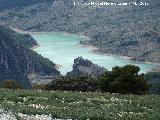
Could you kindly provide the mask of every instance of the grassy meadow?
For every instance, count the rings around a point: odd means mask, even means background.
[[[12,112],[16,117],[16,118],[20,120],[23,118],[18,115],[21,114],[30,116],[37,115],[47,115],[51,117],[53,119],[57,118],[62,119],[69,119],[88,120],[86,119],[93,120],[156,120],[160,119],[160,96],[150,95],[141,96],[133,95],[122,95],[118,94],[100,93],[93,93],[77,92],[55,91],[50,91],[32,90],[34,91],[28,90],[18,90],[0,89],[0,105],[2,110]]]

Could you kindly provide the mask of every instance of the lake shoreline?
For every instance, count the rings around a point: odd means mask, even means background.
[[[36,32],[26,31],[14,28],[10,28],[12,27],[9,28],[19,33],[26,34],[30,34],[30,35],[34,34],[32,35],[37,34],[41,34],[54,33],[61,33],[65,35],[76,35],[77,36],[78,35],[80,37],[84,37],[87,39],[85,40],[90,40],[90,38],[84,34],[82,33],[68,33],[63,31],[61,32],[56,32],[52,31],[48,32]]]
[[[59,64],[55,64],[55,67],[56,69],[60,69],[64,66],[60,64]]]
[[[96,47],[89,45],[80,44],[81,47],[84,47],[89,48],[92,53],[101,55],[110,56],[114,56],[119,57],[125,60],[130,60],[131,61],[143,63],[152,64],[157,63],[155,62],[146,61],[134,60],[132,57],[120,55],[112,54],[105,52],[107,53],[101,52],[99,52],[97,47]]]
[[[127,60],[131,60],[133,59],[132,58],[128,56],[124,56],[113,54],[106,53],[100,52],[99,52],[97,47],[90,45],[79,44],[81,43],[78,44],[82,47],[86,47],[92,50],[90,51],[96,54],[104,55],[109,56],[118,56],[122,58],[123,59]],[[81,37],[86,37],[88,41],[89,39],[90,41],[90,38],[84,34],[80,33],[76,34],[75,32],[75,34],[64,32],[36,32],[24,31],[19,29],[11,28],[13,30],[19,33],[28,34],[38,34],[53,33],[60,33],[68,35],[77,35]],[[40,47],[40,45],[36,45],[31,48],[32,49],[36,49],[34,48]],[[145,62],[149,63],[149,61],[138,61],[141,62]],[[134,61],[135,61],[137,60],[132,60]]]
[[[98,48],[94,46],[90,45],[86,45],[82,44],[79,43],[80,46],[82,47],[86,47],[90,49],[90,53],[91,51],[92,53],[101,55],[110,56],[118,57],[124,60],[125,60],[141,63],[152,64],[156,64],[156,62],[144,61],[136,60],[131,57],[127,56],[113,54],[105,53],[98,51]],[[84,34],[80,33],[75,33],[75,34],[64,32],[52,32],[54,31],[48,32],[35,32],[25,31],[13,28],[10,28],[13,30],[19,33],[26,34],[34,35],[35,34],[40,34],[55,33],[61,33],[65,35],[78,35],[80,37],[86,37],[86,40],[90,40],[90,38]],[[32,50],[38,47],[40,47],[40,45],[36,45],[31,48]],[[57,65],[56,67],[59,69],[63,67],[62,65]],[[153,69],[149,70],[152,71],[152,70]],[[157,64],[156,67],[158,66]]]
[[[35,45],[29,49],[33,50],[41,46],[37,43],[37,45]]]

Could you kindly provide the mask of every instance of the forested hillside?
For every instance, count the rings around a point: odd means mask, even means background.
[[[3,1],[1,0],[0,6],[0,24],[6,25],[11,27],[29,31],[63,31],[71,33],[75,33],[84,34],[90,37],[91,39],[90,41],[80,42],[83,44],[92,45],[98,47],[98,51],[113,54],[118,54],[131,57],[135,60],[156,62],[160,61],[160,6],[160,0],[140,0],[142,1],[136,0],[137,1],[128,0],[124,1],[127,3],[131,3],[136,2],[137,6],[132,4],[125,6],[79,6],[74,6],[74,0],[39,0],[14,0],[14,4],[10,5],[11,4],[6,4],[7,2],[11,3],[13,1],[7,0]],[[139,3],[141,2],[146,2],[150,4],[147,6],[140,6]],[[123,3],[123,0],[113,0],[109,2]],[[77,0],[77,2],[90,2],[93,0]],[[96,0],[99,2],[109,1],[107,0]]]
[[[1,26],[0,27],[0,85],[3,81],[8,80],[17,80],[22,86],[26,88],[31,87],[31,83],[33,79],[35,79],[40,76],[42,77],[45,76],[52,76],[54,77],[60,75],[59,71],[55,69],[55,64],[53,63],[49,60],[34,52],[28,48],[26,47],[31,47],[34,45],[36,45],[36,42],[30,35],[22,34],[17,33],[5,27]]]

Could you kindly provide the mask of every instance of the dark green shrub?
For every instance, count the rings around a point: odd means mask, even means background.
[[[117,67],[112,68],[112,71],[105,72],[99,79],[99,85],[101,90],[113,93],[132,94],[143,94],[147,92],[149,88],[149,83],[148,85],[146,78],[145,80],[144,74],[138,74],[138,73],[140,70],[140,68],[134,65],[126,65],[122,67],[115,66]]]
[[[22,89],[22,87],[17,81],[13,80],[7,80],[3,82],[2,86],[3,88],[14,89]]]
[[[43,90],[45,86],[44,84],[32,84],[32,89],[38,89]]]
[[[98,87],[96,80],[90,77],[86,76],[76,76],[78,77],[72,76],[67,76],[63,77],[60,77],[55,80],[54,80],[50,83],[46,85],[45,84],[45,89],[48,90],[57,90],[72,91],[84,91],[82,92],[91,91],[96,91]]]

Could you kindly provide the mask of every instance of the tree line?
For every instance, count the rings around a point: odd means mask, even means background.
[[[76,76],[62,76],[57,78],[51,82],[45,85],[38,85],[34,84],[32,85],[32,89],[54,90],[71,91],[93,92],[97,91],[100,92],[120,93],[123,94],[147,94],[150,87],[150,85],[147,81],[147,79],[144,74],[139,74],[140,69],[138,66],[132,65],[126,65],[121,67],[117,66],[112,68],[112,71],[107,71],[103,74],[98,77],[99,78],[94,78],[90,76],[82,76],[84,75]],[[6,80],[2,85],[2,87],[13,89],[20,89],[22,88],[20,84],[13,80]]]

